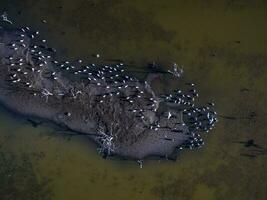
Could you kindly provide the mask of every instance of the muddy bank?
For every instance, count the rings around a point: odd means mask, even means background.
[[[0,57],[1,61],[0,72],[0,101],[7,107],[23,115],[44,118],[78,132],[96,134],[89,137],[100,145],[100,152],[106,155],[115,154],[136,159],[142,159],[148,155],[169,156],[176,148],[200,148],[204,143],[200,136],[200,132],[208,132],[213,126],[216,121],[216,113],[208,107],[196,107],[193,102],[198,95],[194,88],[194,84],[190,83],[190,90],[186,92],[178,90],[170,94],[156,95],[150,85],[152,75],[144,83],[126,73],[124,63],[108,65],[84,64],[82,60],[72,61],[57,61],[52,58],[56,51],[46,45],[46,40],[40,39],[38,31],[33,31],[28,27],[7,29],[2,27],[0,31]],[[176,68],[169,72],[171,76],[180,77],[180,71]]]

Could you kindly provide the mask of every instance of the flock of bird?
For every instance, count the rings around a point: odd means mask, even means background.
[[[129,104],[128,111],[134,113],[134,115],[142,120],[146,120],[146,111],[157,112],[160,101],[175,106],[182,113],[183,125],[188,127],[190,138],[178,148],[200,148],[204,143],[199,133],[204,132],[209,132],[213,127],[217,121],[217,113],[213,111],[214,103],[210,102],[207,106],[201,107],[196,106],[194,103],[198,95],[193,83],[184,83],[190,87],[189,91],[184,92],[180,90],[176,90],[170,94],[162,94],[157,97],[146,92],[145,89],[150,87],[149,82],[142,82],[126,73],[124,63],[108,65],[99,65],[94,63],[86,64],[81,60],[71,61],[59,61],[54,59],[55,49],[47,46],[45,38],[40,40],[39,31],[34,31],[27,27],[23,27],[16,31],[16,40],[10,42],[7,46],[10,51],[10,56],[5,57],[5,61],[9,67],[10,74],[7,80],[12,85],[27,88],[33,91],[32,94],[35,96],[39,95],[48,101],[50,96],[64,96],[64,92],[54,91],[48,88],[42,88],[41,91],[35,90],[35,85],[32,77],[37,76],[41,73],[48,78],[52,79],[55,83],[61,78],[57,75],[60,73],[66,73],[72,77],[85,81],[98,89],[95,99],[99,104],[103,104],[111,98],[116,97]],[[150,124],[148,128],[156,132],[168,128],[173,132],[178,132],[181,130],[164,126],[159,123],[154,124]],[[171,76],[181,77],[182,70],[177,68],[176,63],[171,70],[167,70]],[[16,51],[24,51],[26,48],[28,56],[16,58]],[[167,121],[178,116],[170,111],[165,117]],[[51,64],[56,67],[52,71],[47,70]],[[74,96],[82,93],[84,91],[76,91]],[[95,58],[100,58],[100,54],[95,54]],[[170,140],[166,135],[165,140]],[[137,103],[142,101],[146,104]],[[68,113],[69,117],[72,114]],[[31,57],[30,61],[27,59]]]

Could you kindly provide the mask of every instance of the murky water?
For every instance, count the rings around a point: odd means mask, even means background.
[[[69,200],[105,199],[114,200],[125,199],[129,200],[156,199],[166,200],[187,199],[222,199],[267,199],[267,150],[266,127],[267,113],[266,109],[267,61],[267,4],[262,1],[226,1],[216,4],[209,0],[197,1],[181,1],[169,0],[165,1],[145,0],[126,1],[118,0],[78,0],[74,1],[60,0],[42,0],[5,1],[0,2],[0,11],[6,10],[18,25],[26,25],[40,30],[51,46],[58,49],[59,57],[68,58],[81,58],[85,60],[92,60],[91,54],[100,52],[104,61],[119,59],[129,64],[128,70],[146,70],[146,63],[154,61],[168,67],[173,61],[184,66],[185,78],[195,82],[200,93],[200,101],[204,102],[213,99],[216,103],[216,109],[221,116],[215,129],[204,138],[206,144],[203,149],[183,152],[177,162],[147,161],[141,171],[135,162],[116,160],[104,160],[98,155],[94,144],[85,137],[64,135],[56,128],[48,124],[43,124],[35,128],[27,120],[8,112],[2,107],[0,114],[0,199],[22,199]],[[244,142],[252,138],[259,147],[245,147]],[[166,91],[171,83],[167,79],[158,87]],[[42,23],[41,19],[47,19],[47,24]]]

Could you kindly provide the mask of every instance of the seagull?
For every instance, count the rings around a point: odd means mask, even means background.
[[[172,115],[171,112],[168,112],[168,119],[170,119]]]
[[[144,168],[143,167],[143,160],[137,160],[137,162],[139,165],[140,169]]]

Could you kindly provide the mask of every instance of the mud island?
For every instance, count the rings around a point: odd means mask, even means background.
[[[138,160],[142,165],[142,159],[150,155],[163,156],[167,157],[177,150],[184,148],[200,148],[204,143],[199,134],[209,131],[217,120],[216,113],[212,108],[214,104],[199,107],[193,104],[198,95],[193,83],[186,83],[190,88],[186,93],[178,89],[169,94],[156,95],[151,86],[152,75],[145,81],[141,81],[127,73],[123,63],[100,65],[92,63],[85,63],[81,60],[71,61],[60,61],[54,59],[55,49],[48,47],[45,40],[39,38],[39,31],[32,30],[28,27],[11,27],[4,24],[0,28],[0,102],[11,110],[26,116],[37,117],[49,120],[76,132],[84,133],[98,144],[100,153],[106,156],[117,155]],[[178,79],[182,72],[174,63],[173,69],[165,72]],[[101,57],[97,53],[95,57]],[[3,19],[7,23],[12,23],[7,21]]]

